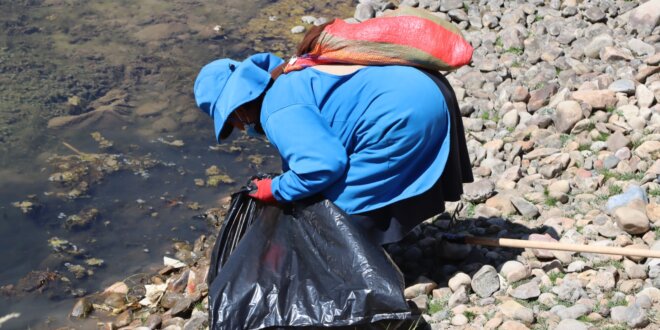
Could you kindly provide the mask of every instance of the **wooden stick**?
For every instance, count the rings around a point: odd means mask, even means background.
[[[84,156],[87,154],[82,152],[81,151],[74,147],[70,144],[66,142],[62,142],[63,145],[71,150],[80,156]]]
[[[641,249],[630,249],[618,247],[611,247],[595,246],[554,242],[535,241],[501,238],[497,239],[493,238],[475,237],[467,236],[463,238],[466,244],[498,247],[527,248],[576,252],[582,252],[603,254],[653,258],[660,258],[660,251]]]

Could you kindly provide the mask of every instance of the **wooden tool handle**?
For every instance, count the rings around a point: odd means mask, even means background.
[[[499,247],[524,248],[529,248],[564,251],[593,253],[615,255],[654,258],[660,258],[660,251],[641,249],[632,249],[617,247],[608,247],[573,244],[554,242],[534,241],[513,239],[501,238],[492,238],[474,237],[466,236],[465,243],[473,245],[479,245]]]

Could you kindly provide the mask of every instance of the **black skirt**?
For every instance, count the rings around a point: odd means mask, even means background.
[[[439,72],[422,71],[434,81],[444,96],[450,115],[450,149],[444,171],[436,183],[427,191],[419,195],[399,201],[381,208],[363,213],[351,215],[354,224],[364,231],[365,235],[369,237],[376,243],[382,245],[399,241],[416,226],[427,219],[441,213],[445,210],[445,201],[459,201],[463,191],[463,183],[473,182],[473,178],[460,111],[454,91],[445,77]]]

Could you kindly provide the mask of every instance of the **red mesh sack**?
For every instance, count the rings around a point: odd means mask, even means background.
[[[408,7],[386,12],[382,17],[370,19],[353,25],[338,18],[324,28],[312,49],[309,53],[291,59],[285,68],[284,72],[299,70],[306,67],[322,64],[397,65],[405,65],[440,71],[454,70],[470,62],[474,48],[464,38],[456,26],[424,10]]]

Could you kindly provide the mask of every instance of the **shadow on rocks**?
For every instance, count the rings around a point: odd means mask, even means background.
[[[528,239],[531,234],[546,234],[555,239],[559,239],[559,235],[553,228],[546,226],[532,228],[500,218],[488,218],[460,219],[452,222],[449,214],[443,213],[432,220],[426,221],[418,226],[402,240],[385,246],[386,250],[403,273],[407,287],[419,281],[420,277],[425,277],[437,283],[439,287],[446,287],[450,278],[459,272],[467,273],[471,277],[485,265],[490,265],[499,271],[501,266],[509,260],[522,260],[524,249],[519,249],[500,247],[478,246],[451,242],[447,235],[463,235],[496,238]],[[552,264],[548,264],[548,268],[553,268]]]

